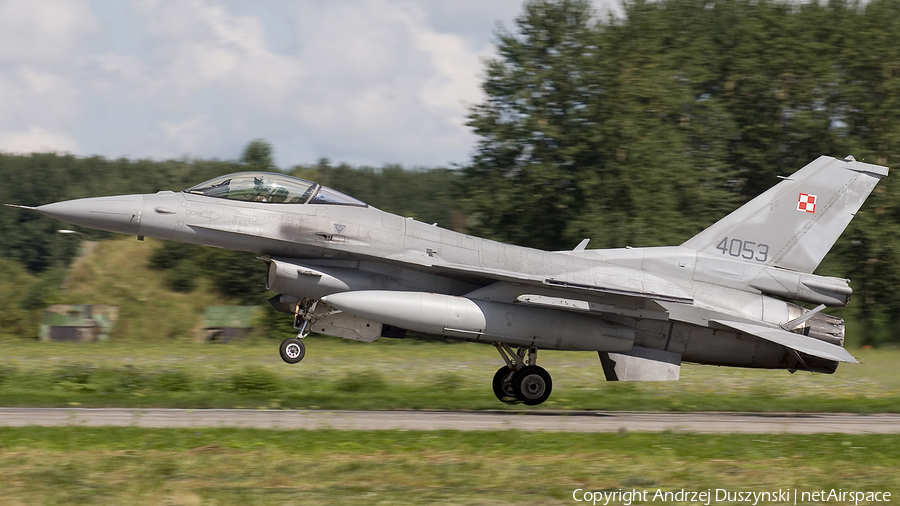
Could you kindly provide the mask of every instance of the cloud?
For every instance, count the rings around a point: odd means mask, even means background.
[[[0,130],[34,132],[29,127],[39,125],[39,131],[54,131],[70,127],[79,116],[81,94],[78,83],[83,59],[83,49],[89,38],[99,27],[85,1],[25,0],[10,0],[0,4]],[[67,149],[74,145],[66,143]]]
[[[482,59],[492,53],[493,30],[499,18],[508,29],[521,9],[520,0],[433,2],[421,0],[273,0],[251,3],[240,0],[130,0],[8,0],[0,4],[0,129],[3,149],[28,150],[43,147],[89,155],[171,158],[184,156],[235,159],[249,140],[262,137],[273,143],[279,166],[313,162],[321,156],[357,164],[381,165],[388,162],[432,166],[467,160],[476,139],[465,125],[467,106],[484,100],[480,86]]]
[[[5,65],[40,65],[69,66],[87,36],[99,29],[99,24],[91,12],[89,4],[84,0],[7,0],[0,4],[0,64]]]
[[[323,156],[355,163],[379,165],[391,162],[436,165],[465,158],[474,140],[464,124],[466,106],[481,99],[478,76],[484,49],[476,50],[464,36],[436,31],[428,25],[428,14],[418,3],[376,0],[292,4],[282,12],[296,37],[293,51],[273,51],[261,17],[232,13],[225,5],[206,0],[170,2],[142,0],[133,5],[137,35],[147,50],[139,55],[124,55],[112,51],[93,55],[90,90],[103,96],[100,107],[138,118],[144,129],[117,143],[128,153],[233,157],[249,139],[260,137],[273,141],[281,165],[312,161]],[[171,132],[190,118],[206,118],[203,128],[192,134],[174,136]]]
[[[152,47],[147,59],[154,67],[153,73],[146,76],[149,91],[174,94],[177,98],[185,98],[212,88],[225,92],[242,102],[248,101],[272,113],[277,111],[290,88],[290,83],[298,79],[298,63],[295,59],[275,54],[267,49],[263,26],[258,18],[251,16],[240,16],[227,13],[222,6],[199,0],[172,2],[147,0],[136,4],[135,9],[142,16]]]
[[[374,153],[385,162],[397,161],[442,164],[452,160],[462,161],[473,143],[472,135],[463,124],[467,102],[479,101],[481,96],[478,79],[479,59],[487,53],[474,48],[467,39],[456,34],[438,32],[428,25],[427,12],[417,3],[371,0],[360,2],[340,2],[303,10],[297,18],[298,33],[302,33],[300,58],[310,77],[304,84],[294,114],[316,146],[324,152],[343,151],[351,158],[363,159],[364,153]]]
[[[32,127],[24,131],[0,131],[0,152],[26,154],[40,152],[79,153],[79,148],[77,141],[68,134],[60,132],[51,132],[39,127]]]
[[[168,121],[161,121],[158,126],[162,131],[166,139],[171,141],[184,151],[189,151],[192,147],[197,145],[214,132],[214,130],[209,123],[209,117],[205,114],[197,114],[180,122]]]
[[[80,114],[79,98],[81,94],[73,80],[66,73],[44,68],[21,65],[6,73],[0,73],[0,128],[18,128],[35,124],[51,128],[60,128],[70,125]]]

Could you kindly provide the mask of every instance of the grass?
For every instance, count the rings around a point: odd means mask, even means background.
[[[312,335],[307,341],[307,357],[299,365],[284,364],[277,355],[277,340],[255,339],[229,344],[207,344],[179,341],[146,343],[62,343],[19,340],[0,341],[0,406],[158,407],[218,408],[427,409],[523,409],[498,403],[490,390],[490,379],[502,362],[492,347],[476,344],[383,339],[370,344]],[[604,380],[597,356],[583,352],[543,352],[539,358],[554,378],[554,395],[538,409],[606,410],[868,412],[897,412],[900,408],[900,377],[895,373],[900,351],[858,350],[866,365],[842,365],[834,375],[823,375],[685,365],[679,382],[651,383],[609,383]]]
[[[836,489],[900,493],[900,435],[878,436],[816,435],[704,435],[673,433],[571,434],[515,432],[275,431],[244,429],[36,428],[6,428],[0,435],[0,504],[536,504],[571,504],[574,489],[594,491],[638,490],[661,491],[724,489],[756,492],[781,489],[807,491]]]

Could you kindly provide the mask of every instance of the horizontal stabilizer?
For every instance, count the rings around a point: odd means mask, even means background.
[[[744,334],[749,334],[803,353],[828,360],[851,363],[859,363],[847,350],[842,347],[813,338],[776,328],[755,324],[721,320],[710,320],[710,321],[737,331]]]
[[[680,378],[681,354],[660,350],[634,346],[631,351],[624,353],[616,353],[598,352],[607,381],[676,381]]]

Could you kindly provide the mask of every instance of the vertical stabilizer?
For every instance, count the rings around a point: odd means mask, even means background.
[[[834,244],[880,179],[888,174],[888,168],[856,161],[849,157],[844,160],[822,156],[681,245],[707,254],[759,263],[811,274]]]

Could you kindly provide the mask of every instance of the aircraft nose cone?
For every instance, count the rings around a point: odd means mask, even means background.
[[[125,195],[123,196],[103,197],[80,199],[49,204],[37,207],[36,210],[47,216],[77,225],[95,229],[131,234],[137,234],[143,205],[143,195]]]

